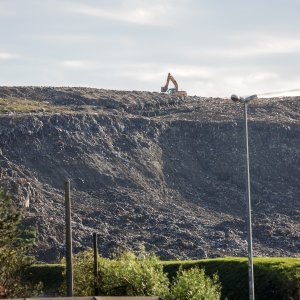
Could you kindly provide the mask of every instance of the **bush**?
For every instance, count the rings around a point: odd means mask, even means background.
[[[256,299],[265,300],[277,300],[300,299],[300,258],[254,258],[255,293]],[[218,271],[219,279],[222,285],[222,299],[238,300],[249,299],[248,292],[248,269],[247,258],[233,258],[204,259],[196,261],[160,261],[171,281],[176,280],[176,275],[181,265],[184,270],[196,267],[204,268],[207,275],[211,276]],[[45,286],[45,290],[57,291],[57,285],[62,284],[62,276],[58,275],[65,269],[65,265],[60,265],[39,265],[32,271],[36,283],[42,281]],[[92,257],[91,255],[90,263],[86,265],[86,269],[90,268],[92,275]],[[93,294],[92,281],[91,284],[90,295]],[[63,295],[66,293],[64,287]],[[77,286],[77,282],[75,282],[75,287]],[[33,281],[33,276],[30,280]]]
[[[221,287],[215,274],[212,278],[205,276],[204,271],[197,268],[188,270],[179,270],[177,278],[171,287],[171,292],[169,288],[170,283],[166,273],[164,274],[163,265],[157,256],[141,250],[139,254],[136,254],[131,251],[125,251],[117,255],[112,259],[98,257],[99,269],[96,281],[96,285],[99,295],[108,296],[160,296],[165,299],[174,300],[192,300],[196,299],[215,300],[220,299],[220,293]],[[73,262],[74,270],[74,294],[77,296],[89,296],[94,295],[95,284],[93,270],[93,251],[84,251],[74,256]],[[65,287],[65,282],[61,290],[63,295]]]
[[[163,272],[163,267],[160,262],[160,261],[155,255],[147,253],[144,250],[137,255],[130,251],[126,251],[112,260],[105,260],[100,263],[99,280],[99,285],[100,293],[104,295],[125,296],[159,296],[163,297],[168,295],[169,291],[168,287],[169,283],[167,276]]]
[[[213,274],[213,278],[206,276],[203,269],[193,268],[188,270],[184,270],[180,269],[177,274],[177,277],[175,281],[172,285],[170,294],[169,299],[180,300],[216,300],[220,299],[221,295],[221,286],[218,282],[218,276]]]
[[[64,281],[63,275],[65,268],[65,266],[61,264],[35,264],[26,269],[21,280],[25,282],[30,282],[32,285],[37,284],[41,282],[43,286],[43,293],[48,296],[60,296],[59,291],[60,287]],[[64,290],[61,295],[66,294]]]
[[[83,251],[73,256],[73,272],[74,284],[73,291],[75,296],[90,296],[94,294],[94,286],[93,263],[93,251]],[[65,279],[59,291],[61,295],[66,295],[66,281]],[[66,261],[64,257],[61,262],[61,264],[66,265]],[[66,267],[63,272],[64,277],[66,280]]]
[[[0,285],[4,291],[3,296],[10,298],[21,297],[30,297],[37,294],[41,291],[41,284],[34,285],[29,282],[25,283],[23,280],[23,275],[28,267],[33,263],[32,259],[21,252],[17,250],[7,249],[0,249]]]
[[[254,258],[254,264],[255,298],[262,300],[281,300],[300,299],[300,258]],[[180,267],[184,269],[188,269],[196,267],[204,268],[207,274],[211,276],[218,271],[219,278],[222,285],[222,299],[238,300],[249,299],[248,292],[248,264],[246,258],[229,257],[227,258],[206,259],[195,261],[176,261],[163,262],[164,266],[164,271],[167,272],[170,279],[175,278],[176,274]]]
[[[168,287],[169,283],[167,276],[163,272],[163,267],[158,259],[155,255],[149,254],[143,251],[138,255],[130,251],[126,251],[117,256],[113,259],[99,258],[99,269],[97,281],[98,290],[100,295],[115,296],[154,296],[158,295],[163,296],[167,296],[169,291]],[[74,266],[74,294],[78,296],[89,296],[94,294],[93,256],[92,251],[84,251],[74,256],[73,264]]]

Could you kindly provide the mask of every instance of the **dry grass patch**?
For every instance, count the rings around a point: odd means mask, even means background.
[[[48,103],[50,102],[44,101],[36,101],[27,99],[17,98],[0,98],[0,113],[17,112],[21,113],[32,112],[68,112],[69,110],[70,109],[64,106],[58,106]]]

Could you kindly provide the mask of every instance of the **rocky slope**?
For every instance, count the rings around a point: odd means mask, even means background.
[[[130,91],[119,91],[85,88],[15,87],[0,87],[0,185],[11,191],[15,201],[22,207],[29,203],[29,207],[24,209],[25,218],[22,222],[37,228],[39,241],[36,250],[37,257],[44,261],[54,261],[64,255],[64,205],[63,188],[65,179],[70,178],[72,191],[74,247],[76,251],[92,245],[91,234],[96,231],[99,235],[101,253],[107,257],[117,248],[128,247],[135,249],[143,245],[164,259],[213,257],[227,255],[246,255],[247,249],[244,150],[243,108],[227,99],[206,98],[193,96],[183,99],[157,93]],[[253,238],[255,255],[279,255],[298,256],[300,239],[300,97],[261,99],[249,107],[249,121],[253,214]]]

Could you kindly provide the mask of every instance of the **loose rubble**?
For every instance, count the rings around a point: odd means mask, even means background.
[[[16,203],[23,208],[25,217],[23,223],[38,230],[38,245],[34,252],[40,261],[55,262],[64,255],[64,203],[63,188],[66,177],[71,180],[73,211],[74,250],[78,251],[92,246],[92,232],[98,232],[102,256],[109,256],[117,249],[128,247],[136,250],[143,244],[148,251],[153,251],[163,259],[179,259],[227,256],[246,256],[247,250],[244,149],[243,108],[227,99],[196,97],[177,98],[155,92],[121,91],[74,87],[0,87],[0,99],[25,99],[41,103],[41,108],[23,111],[19,109],[0,112],[0,185],[10,191]],[[300,124],[300,97],[261,99],[249,107],[250,163],[252,184],[254,256],[299,256],[300,234]]]

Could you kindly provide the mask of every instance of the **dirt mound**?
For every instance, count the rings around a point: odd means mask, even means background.
[[[226,255],[245,255],[247,250],[246,235],[246,214],[244,163],[243,108],[227,99],[196,97],[178,98],[156,93],[133,91],[114,91],[83,88],[23,87],[0,87],[0,167],[1,185],[10,190],[19,205],[30,204],[25,210],[24,223],[37,229],[39,242],[36,252],[40,260],[53,261],[64,255],[64,215],[63,186],[65,178],[69,178],[72,185],[74,248],[78,250],[92,245],[91,237],[94,230],[100,235],[100,250],[105,257],[117,248],[128,247],[136,249],[143,243],[148,250],[154,251],[164,259],[177,258],[196,258]],[[284,98],[262,99],[249,107],[249,124],[254,232],[254,254],[258,256],[267,255],[298,256],[300,208],[300,166],[299,159],[300,121],[299,98]]]

